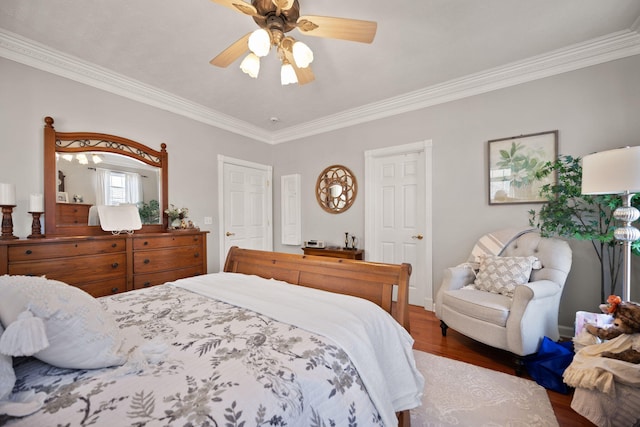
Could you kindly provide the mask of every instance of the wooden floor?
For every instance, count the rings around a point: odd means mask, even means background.
[[[434,313],[417,306],[411,306],[410,313],[411,334],[415,341],[414,348],[419,350],[509,374],[515,375],[513,361],[513,357],[507,352],[490,347],[470,339],[449,328],[446,337],[442,337],[439,319],[436,318]],[[572,410],[570,404],[572,396],[546,390],[560,426],[594,426],[591,422]]]

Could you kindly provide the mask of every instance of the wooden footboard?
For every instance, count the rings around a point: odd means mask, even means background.
[[[400,264],[387,264],[326,257],[242,249],[234,246],[229,250],[223,271],[257,275],[266,278],[272,278],[303,286],[360,297],[372,301],[388,312],[409,332],[408,290],[411,271],[411,265],[406,263]],[[397,303],[392,307],[393,288],[397,286]]]

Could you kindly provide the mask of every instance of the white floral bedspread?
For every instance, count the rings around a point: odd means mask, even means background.
[[[382,418],[369,396],[358,373],[346,353],[331,340],[246,309],[208,298],[171,285],[162,286],[105,297],[101,301],[126,334],[141,334],[145,340],[160,339],[168,344],[169,349],[164,359],[136,374],[118,374],[117,368],[94,370],[69,370],[56,368],[31,358],[18,359],[15,368],[18,380],[14,392],[34,391],[47,393],[47,399],[42,409],[29,417],[12,419],[0,416],[0,425],[21,426],[256,426],[383,426]]]

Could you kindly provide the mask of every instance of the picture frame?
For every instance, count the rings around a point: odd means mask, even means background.
[[[546,163],[555,161],[558,156],[558,130],[543,132],[498,139],[488,140],[488,200],[490,205],[498,205],[528,203],[542,203],[547,201],[538,194],[543,185],[556,183],[556,174],[551,175],[541,180],[536,179],[535,175]]]
[[[67,192],[57,192],[57,194],[56,201],[59,203],[69,203],[69,197]]]

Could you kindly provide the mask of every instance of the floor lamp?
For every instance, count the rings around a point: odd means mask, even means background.
[[[582,194],[590,195],[617,194],[621,195],[623,205],[614,211],[613,217],[624,224],[616,229],[614,233],[615,239],[623,242],[624,261],[623,289],[622,301],[630,301],[631,243],[640,239],[640,231],[631,224],[640,217],[640,212],[631,205],[631,200],[636,193],[640,192],[640,146],[635,146],[609,150],[588,155],[583,158],[582,169]]]

